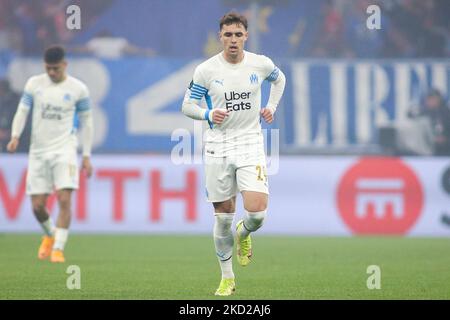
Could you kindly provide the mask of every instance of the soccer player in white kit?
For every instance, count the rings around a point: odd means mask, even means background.
[[[28,115],[32,111],[32,126],[26,187],[27,194],[31,196],[33,211],[45,234],[38,251],[38,259],[49,259],[53,262],[58,263],[66,262],[63,252],[68,237],[68,233],[71,217],[71,197],[72,191],[78,188],[79,175],[77,161],[77,138],[76,134],[79,123],[81,125],[83,150],[82,168],[89,178],[93,172],[90,160],[93,133],[93,121],[89,93],[88,89],[84,83],[66,73],[67,65],[64,48],[57,46],[52,46],[45,51],[44,58],[46,73],[30,77],[26,84],[23,95],[13,120],[11,139],[7,147],[8,152],[15,152]],[[56,190],[58,202],[60,210],[55,228],[46,208],[47,197]]]
[[[262,117],[267,123],[273,122],[273,117],[284,90],[286,80],[284,75],[269,58],[245,51],[244,45],[248,37],[246,17],[232,11],[220,19],[220,37],[223,47],[223,51],[204,62],[197,67],[184,99],[182,109],[183,113],[192,119],[208,121],[209,127],[205,135],[205,164],[206,190],[208,202],[212,202],[215,210],[214,241],[217,255],[222,273],[222,279],[215,295],[226,296],[230,295],[236,290],[232,262],[234,239],[231,228],[235,212],[235,202],[237,191],[241,192],[246,212],[244,219],[238,222],[236,228],[237,258],[240,265],[245,266],[249,264],[252,253],[250,233],[260,228],[265,218],[268,200],[268,186],[263,139],[260,122]],[[261,109],[261,85],[264,80],[271,82],[270,98],[266,107]],[[199,107],[202,98],[206,99],[207,109]]]

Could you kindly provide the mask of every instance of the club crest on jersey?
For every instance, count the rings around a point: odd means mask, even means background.
[[[63,100],[63,101],[67,102],[65,101],[70,101],[71,99],[70,93],[69,95],[68,93],[64,95]]]
[[[254,73],[250,75],[250,83],[253,84],[257,84],[259,80],[257,75]]]

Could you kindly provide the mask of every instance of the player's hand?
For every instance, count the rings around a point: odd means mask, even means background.
[[[91,177],[93,170],[93,168],[90,161],[90,158],[85,156],[82,161],[82,169],[86,174],[86,175],[88,178]]]
[[[224,121],[227,116],[228,118],[229,113],[230,112],[225,109],[216,109],[212,110],[210,115],[211,121],[215,124],[220,124]]]
[[[268,108],[262,108],[260,112],[261,115],[265,121],[265,122],[269,124],[273,122],[274,116],[272,110],[271,110]]]
[[[13,137],[9,142],[7,145],[7,151],[11,153],[13,153],[17,150],[19,143],[19,139],[17,137]]]

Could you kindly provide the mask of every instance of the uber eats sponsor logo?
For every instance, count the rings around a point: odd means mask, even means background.
[[[229,111],[235,111],[246,110],[251,109],[251,103],[245,100],[251,99],[250,98],[251,92],[243,92],[239,93],[234,91],[228,92],[230,93],[225,92],[226,108]]]

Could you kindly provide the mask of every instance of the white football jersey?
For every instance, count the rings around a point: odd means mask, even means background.
[[[63,82],[57,83],[52,82],[48,75],[45,73],[40,75],[34,76],[27,81],[21,101],[21,105],[31,108],[32,114],[32,127],[31,136],[30,153],[42,153],[58,151],[68,148],[71,150],[76,149],[78,144],[76,134],[78,126],[78,120],[77,113],[90,109],[90,102],[88,89],[84,83],[74,77],[68,76]]]
[[[207,155],[220,157],[235,154],[240,154],[254,151],[252,147],[260,148],[263,144],[263,138],[261,130],[261,119],[260,115],[261,105],[261,86],[264,80],[275,81],[280,71],[268,57],[244,51],[244,58],[239,64],[232,64],[226,61],[222,52],[216,55],[199,65],[195,70],[193,78],[185,97],[198,105],[204,96],[208,109],[222,108],[230,111],[228,117],[219,125],[209,122],[209,127],[205,135],[205,151]]]

